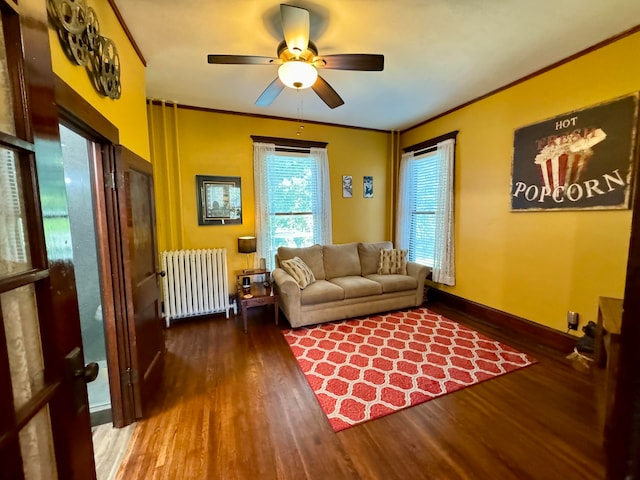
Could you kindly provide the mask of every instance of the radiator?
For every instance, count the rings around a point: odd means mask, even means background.
[[[173,320],[194,316],[225,312],[228,319],[230,310],[226,254],[226,248],[213,249],[166,251],[162,253],[162,268],[166,274],[163,278],[164,314],[166,324],[168,328]]]

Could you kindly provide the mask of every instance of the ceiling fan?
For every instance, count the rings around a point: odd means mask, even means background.
[[[208,55],[208,64],[279,65],[278,75],[254,103],[259,106],[269,106],[286,86],[291,88],[300,89],[311,87],[318,96],[332,109],[345,103],[338,94],[318,72],[319,68],[362,71],[382,71],[384,67],[384,56],[379,54],[339,54],[319,56],[316,45],[309,38],[309,11],[303,8],[281,3],[280,8],[284,40],[277,46],[277,57],[272,57],[241,55],[224,55],[212,54]]]

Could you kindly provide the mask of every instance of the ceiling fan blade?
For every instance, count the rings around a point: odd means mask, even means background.
[[[282,22],[282,27],[285,40],[289,51],[297,57],[304,52],[307,48],[309,40],[309,12],[303,8],[285,4],[281,4],[280,7]]]
[[[343,100],[333,88],[320,76],[318,76],[317,80],[311,87],[318,96],[332,109],[340,106],[344,104]]]
[[[384,68],[384,56],[379,54],[336,54],[332,55],[321,56],[314,64],[319,68],[335,69],[344,70],[371,71],[382,71]]]
[[[264,90],[255,103],[258,106],[269,106],[282,91],[286,87],[279,78],[280,77],[276,77],[272,83]]]
[[[278,63],[280,60],[270,57],[259,56],[239,55],[224,55],[208,54],[208,63],[213,64],[235,64],[258,65],[270,65]]]

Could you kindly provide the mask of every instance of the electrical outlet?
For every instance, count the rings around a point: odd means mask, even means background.
[[[579,315],[577,312],[569,311],[567,313],[567,326],[569,330],[576,330],[578,329],[579,319]]]

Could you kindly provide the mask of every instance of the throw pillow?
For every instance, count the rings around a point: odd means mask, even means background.
[[[407,275],[407,259],[406,261],[407,250],[402,249],[381,249],[377,273],[382,275],[389,274],[396,274]]]
[[[288,260],[284,260],[280,262],[282,268],[293,277],[302,290],[312,283],[316,281],[312,271],[309,268],[298,256]]]
[[[390,241],[371,243],[358,243],[358,251],[361,267],[361,275],[364,276],[377,273],[380,254],[380,249],[393,249],[393,244]]]

